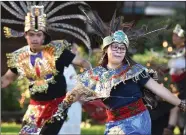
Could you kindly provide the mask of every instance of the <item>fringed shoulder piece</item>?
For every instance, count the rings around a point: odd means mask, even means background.
[[[136,64],[131,67],[126,65],[118,69],[114,70],[108,70],[103,67],[100,66],[95,68],[91,70],[89,70],[79,75],[78,74],[77,80],[78,78],[78,83],[82,84],[85,88],[91,90],[95,91],[98,97],[101,98],[105,98],[110,96],[110,91],[111,93],[112,88],[114,88],[119,84],[122,82],[125,84],[125,81],[132,79],[135,83],[136,82],[140,79],[140,76],[144,78],[149,77],[149,72],[152,72],[152,70],[149,70],[143,66],[139,64]]]
[[[55,60],[57,60],[61,55],[65,49],[68,49],[69,50],[71,46],[72,45],[65,40],[56,40],[54,41],[53,41],[47,45],[46,44],[46,48],[52,48],[50,47],[54,48],[53,47],[55,48],[55,52],[54,57],[55,55]]]
[[[8,60],[7,63],[9,68],[19,68],[19,66],[18,66],[20,61],[23,60],[25,59],[23,58],[26,58],[30,55],[29,51],[30,53],[30,48],[27,44],[27,46],[25,46],[11,53],[7,53],[6,55]],[[71,44],[66,41],[66,40],[56,40],[44,46],[44,50],[49,52],[54,49],[54,52],[55,60],[57,60],[63,52],[65,48],[66,49],[69,49],[71,45]]]
[[[28,56],[29,53],[25,53],[25,52],[29,52],[29,46],[27,46],[29,45],[25,46],[11,53],[7,53],[6,55],[8,60],[7,59],[7,64],[9,68],[18,68],[18,64],[20,63],[18,63],[21,58],[25,58],[24,57],[24,56]],[[21,56],[19,60],[19,58],[20,54],[25,54],[23,55],[22,56],[22,57]]]

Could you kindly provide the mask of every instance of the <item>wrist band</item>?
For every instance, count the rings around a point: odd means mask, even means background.
[[[186,100],[181,100],[181,103],[178,105],[179,109],[183,111],[184,112],[186,112]]]

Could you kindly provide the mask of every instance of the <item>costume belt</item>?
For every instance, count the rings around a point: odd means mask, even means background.
[[[141,98],[138,101],[134,102],[123,107],[119,108],[115,110],[108,110],[107,108],[107,113],[108,117],[107,122],[111,121],[115,121],[120,120],[134,116],[146,110],[147,109],[144,104]]]
[[[63,97],[52,99],[54,100],[44,101],[38,101],[31,99],[30,101],[30,105],[42,106],[44,107],[40,108],[39,113],[40,111],[39,116],[36,122],[38,127],[39,127],[44,124],[43,123],[43,122],[51,118],[57,110],[58,106],[63,100],[65,97],[64,95]]]

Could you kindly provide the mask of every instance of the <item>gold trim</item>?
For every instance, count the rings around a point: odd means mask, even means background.
[[[59,71],[57,71],[55,63],[58,58],[60,57],[63,52],[67,47],[63,40],[59,41],[55,41],[45,46],[44,47],[42,51],[42,58],[36,58],[35,63],[35,65],[32,65],[30,59],[30,47],[28,46],[26,46],[12,53],[8,54],[7,53],[8,62],[7,60],[8,66],[8,67],[13,68],[17,68],[18,72],[20,76],[18,79],[21,79],[25,77],[29,80],[29,85],[33,85],[33,86],[30,90],[32,95],[33,94],[37,92],[41,93],[44,92],[46,93],[48,88],[48,84],[51,83],[55,83],[54,76],[58,74]],[[47,79],[46,76],[51,74],[53,76],[52,77]]]

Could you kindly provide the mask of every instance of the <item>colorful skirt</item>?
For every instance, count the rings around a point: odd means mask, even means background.
[[[58,108],[58,105],[63,101],[64,97],[60,97],[53,100],[47,101],[36,101],[31,99],[27,110],[23,118],[23,122],[26,123],[22,128],[20,132],[20,134],[39,134],[43,125],[44,125],[46,121],[50,120],[53,115],[54,115]]]
[[[134,116],[130,117],[129,118],[117,121],[111,122],[106,123],[106,129],[104,134],[107,135],[151,135],[151,119],[148,110],[147,110],[143,112]]]
[[[115,110],[107,110],[108,119],[107,120],[106,126],[105,135],[150,135],[151,133],[151,120],[150,115],[141,98],[139,100],[130,104]]]

